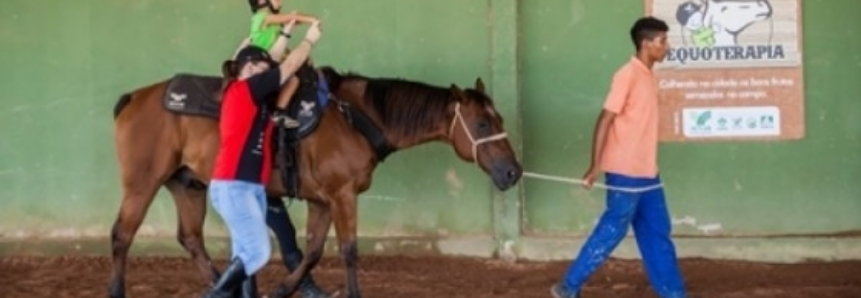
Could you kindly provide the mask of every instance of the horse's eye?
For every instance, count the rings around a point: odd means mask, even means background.
[[[489,123],[486,121],[483,120],[478,123],[478,128],[481,129],[487,129],[489,127]]]

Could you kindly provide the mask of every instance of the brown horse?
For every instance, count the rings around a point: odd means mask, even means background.
[[[357,197],[370,187],[375,168],[390,153],[434,141],[449,143],[462,160],[477,163],[481,170],[488,174],[497,188],[504,191],[517,183],[521,176],[522,169],[506,137],[502,118],[495,109],[480,78],[476,80],[474,89],[462,89],[453,84],[446,88],[400,79],[373,79],[354,74],[341,75],[328,66],[317,70],[307,67],[329,86],[329,103],[321,108],[315,125],[298,138],[296,162],[299,168],[297,185],[287,186],[282,171],[273,171],[273,177],[266,187],[267,195],[297,197],[307,201],[308,211],[306,255],[299,267],[290,274],[274,295],[281,298],[293,293],[300,278],[311,272],[323,254],[323,248],[330,225],[334,222],[340,253],[345,263],[349,297],[360,297],[357,275]],[[218,275],[204,246],[202,232],[206,211],[204,186],[209,182],[219,142],[217,118],[196,116],[170,111],[163,99],[170,89],[168,79],[138,89],[123,96],[115,107],[115,140],[123,194],[122,204],[112,230],[113,267],[110,284],[110,296],[123,298],[125,265],[129,247],[158,189],[164,185],[175,200],[179,221],[178,238],[207,280],[214,281]],[[185,97],[170,94],[180,101]]]

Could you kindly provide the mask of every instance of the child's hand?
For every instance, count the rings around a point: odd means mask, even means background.
[[[314,22],[318,22],[320,21],[317,17],[309,15],[303,14],[298,13],[298,12],[294,10],[287,14],[285,14],[293,18],[296,22],[301,23],[306,23],[310,24]]]

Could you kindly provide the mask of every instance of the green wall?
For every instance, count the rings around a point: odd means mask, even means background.
[[[0,64],[5,71],[0,102],[0,239],[71,237],[106,237],[120,201],[113,146],[111,109],[119,94],[179,72],[218,74],[220,61],[232,53],[247,30],[249,13],[244,1],[79,1],[59,4],[51,9],[32,2],[13,0],[0,2]],[[482,1],[442,0],[373,0],[360,3],[304,0],[287,2],[300,10],[319,15],[324,21],[324,37],[314,51],[315,62],[374,76],[399,76],[444,86],[453,83],[468,87],[479,76],[489,85],[527,171],[579,178],[588,164],[592,129],[613,72],[632,52],[627,30],[633,20],[644,13],[641,1],[610,3],[602,0]],[[805,0],[803,6],[807,136],[798,142],[662,143],[661,166],[676,234],[691,236],[743,236],[833,233],[861,229],[861,141],[861,121],[853,117],[861,107],[855,97],[861,93],[861,34],[861,21],[851,13],[861,9],[861,2],[850,0]],[[530,244],[583,238],[604,207],[602,191],[584,192],[579,187],[527,178],[521,186],[505,193],[494,192],[489,181],[475,166],[459,161],[449,147],[433,144],[394,154],[378,169],[372,189],[362,197],[359,210],[361,237],[426,236],[492,239],[504,254],[571,257],[573,246],[544,253],[532,253]],[[139,235],[174,237],[175,209],[164,191],[150,209]],[[207,221],[207,235],[226,235],[220,220],[212,211]],[[294,203],[291,210],[300,226],[304,225],[304,203]],[[720,224],[718,232],[705,235],[697,226]]]
[[[6,1],[0,4],[0,38],[2,45],[1,63],[11,78],[0,83],[0,89],[5,90],[0,106],[0,137],[0,199],[0,235],[49,236],[55,234],[105,236],[118,208],[120,194],[113,149],[111,108],[121,93],[183,71],[218,75],[221,61],[233,52],[247,31],[250,15],[245,1],[82,1],[48,10],[43,5],[25,1]],[[291,1],[300,10],[319,15],[325,21],[323,37],[314,52],[315,62],[374,76],[398,76],[446,86],[452,83],[471,87],[477,77],[489,78],[489,52],[486,2],[414,1],[374,1],[344,7],[333,2]],[[380,166],[373,189],[364,196],[360,208],[363,235],[470,234],[490,234],[492,227],[489,180],[473,165],[458,161],[450,148],[435,144],[397,153]],[[173,204],[164,190],[149,212],[140,233],[172,236],[176,229]],[[300,224],[304,222],[304,205],[292,208]],[[208,226],[224,234],[213,212]],[[300,38],[305,26],[297,28]],[[381,11],[389,16],[374,17]]]

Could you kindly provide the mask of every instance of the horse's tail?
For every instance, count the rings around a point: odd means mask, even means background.
[[[121,95],[119,99],[116,103],[113,110],[113,116],[115,120],[117,117],[123,109],[125,107],[131,102],[132,98],[132,94],[130,93],[125,93]]]
[[[325,78],[330,91],[334,91],[338,89],[344,77],[339,73],[331,66],[324,66],[320,68],[320,69],[323,74]]]

